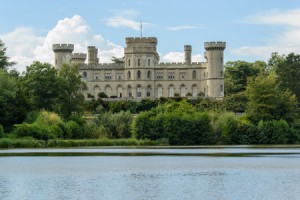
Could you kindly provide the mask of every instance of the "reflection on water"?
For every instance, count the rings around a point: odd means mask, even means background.
[[[275,148],[273,152],[268,149],[269,154],[258,156],[198,156],[193,155],[185,156],[166,155],[144,156],[67,156],[18,156],[0,157],[0,199],[74,199],[111,199],[115,200],[122,199],[131,199],[135,200],[146,199],[178,200],[186,199],[190,200],[207,199],[225,200],[230,199],[268,199],[272,200],[293,199],[299,199],[300,193],[300,162],[299,151],[295,149],[290,149],[291,155],[287,154],[289,150],[282,149],[277,156]],[[189,153],[202,154],[199,149],[192,150],[188,149]],[[106,153],[116,151],[120,154],[122,150],[105,149]],[[12,151],[26,152],[35,150],[9,150],[5,153]],[[177,149],[172,153],[188,153]],[[89,149],[90,152],[98,152],[103,150]],[[248,149],[239,149],[246,153]],[[76,149],[76,152],[87,151]],[[168,150],[162,151],[169,154]],[[259,151],[264,149],[255,149]]]

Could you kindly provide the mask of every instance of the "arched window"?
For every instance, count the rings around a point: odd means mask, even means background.
[[[127,88],[128,97],[132,97],[132,90],[130,84]]]
[[[221,83],[220,88],[220,92],[223,92],[223,85]]]
[[[150,84],[147,88],[147,97],[150,97],[151,95],[151,88]]]
[[[220,75],[222,78],[223,74],[223,71],[220,71]]]
[[[138,59],[138,66],[140,66],[140,59]]]
[[[137,74],[137,79],[140,79],[141,77],[141,71],[138,71]]]
[[[175,86],[171,85],[169,87],[169,97],[174,97],[174,87]]]
[[[83,72],[83,80],[84,82],[87,81],[87,72]]]
[[[192,88],[192,97],[196,98],[198,93],[198,90],[196,85],[193,85]]]
[[[117,90],[117,97],[122,98],[123,94],[122,96],[123,90],[123,89],[121,85],[118,85]]]
[[[147,78],[149,78],[150,80],[151,76],[151,71],[148,71],[147,74]]]
[[[110,85],[106,85],[105,90],[105,94],[109,97],[113,96],[112,95],[112,89]]]
[[[141,86],[137,86],[137,95],[135,95],[139,98],[142,97],[142,90]]]
[[[131,79],[131,73],[132,72],[128,71],[127,76],[128,79]]]
[[[193,71],[192,76],[193,79],[196,79],[196,71]]]
[[[130,59],[128,59],[128,65],[130,68]]]
[[[180,95],[181,97],[185,97],[186,95],[186,89],[185,85],[181,85],[180,88]]]
[[[158,98],[162,97],[162,90],[163,90],[161,85],[160,84],[157,88],[157,96]]]
[[[98,98],[98,94],[100,93],[100,87],[97,85],[95,85],[93,89],[93,94],[96,99]]]
[[[148,67],[150,67],[150,59],[148,59]]]

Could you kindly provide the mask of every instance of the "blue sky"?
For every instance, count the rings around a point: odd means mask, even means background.
[[[140,37],[139,22],[143,20],[143,36],[148,37],[153,36],[158,38],[158,49],[162,61],[172,61],[179,62],[183,61],[183,45],[190,44],[193,48],[193,61],[203,61],[203,43],[207,41],[224,41],[228,44],[225,53],[225,61],[244,60],[248,61],[267,60],[273,51],[283,54],[294,52],[300,54],[300,0],[294,0],[209,0],[184,0],[108,0],[28,0],[24,1],[16,0],[1,1],[0,26],[0,37],[8,48],[7,53],[12,59],[18,62],[17,68],[21,71],[34,60],[53,63],[53,53],[51,49],[52,43],[75,43],[75,52],[86,52],[87,45],[93,45],[99,48],[100,62],[108,62],[112,56],[122,57],[126,37]]]

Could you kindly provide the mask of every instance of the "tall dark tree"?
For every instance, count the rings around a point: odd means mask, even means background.
[[[282,59],[277,60],[275,68],[275,71],[278,77],[278,80],[277,78],[279,84],[282,89],[288,89],[294,93],[297,97],[298,101],[299,104],[300,100],[300,78],[299,80],[300,74],[300,55],[299,55],[292,53],[285,56],[279,57]]]
[[[1,39],[0,40],[0,70],[7,70],[7,68],[16,64],[15,62],[11,62],[10,63],[9,58],[6,54],[6,51],[7,49]]]
[[[60,84],[59,105],[59,111],[63,116],[67,118],[68,117],[73,113],[79,114],[83,113],[84,105],[84,97],[81,91],[84,86],[84,81],[83,83],[82,78],[79,72],[78,66],[64,64],[60,70],[58,74]]]

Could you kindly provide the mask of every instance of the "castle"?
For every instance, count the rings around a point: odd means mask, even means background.
[[[99,63],[98,50],[95,46],[88,46],[88,62],[86,65],[85,62],[87,55],[82,53],[72,53],[74,49],[74,44],[53,44],[53,50],[55,54],[55,66],[58,71],[64,63],[79,65],[80,72],[83,80],[87,86],[83,93],[86,99],[92,96],[97,98],[99,93],[104,92],[108,97],[130,99],[136,100],[147,98],[174,97],[178,95],[182,97],[192,97],[197,98],[199,94],[212,98],[218,99],[222,99],[224,95],[224,78],[223,53],[226,46],[226,42],[204,42],[206,62],[192,62],[191,58],[192,52],[192,48],[189,44],[184,46],[185,62],[181,63],[165,63],[159,62],[160,58],[157,49],[157,38],[153,37],[144,37],[134,38],[128,37],[126,40],[126,46],[124,50],[124,62],[116,63]]]

